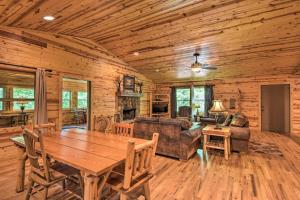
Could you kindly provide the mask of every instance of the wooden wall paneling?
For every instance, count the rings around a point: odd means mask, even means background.
[[[276,75],[272,76],[256,76],[245,78],[240,78],[217,80],[202,81],[188,82],[189,83],[184,82],[157,84],[156,89],[163,91],[168,91],[170,86],[181,86],[194,84],[195,85],[199,85],[214,84],[214,98],[227,102],[228,98],[230,97],[239,90],[241,91],[240,108],[241,112],[245,114],[249,119],[251,128],[259,130],[261,129],[261,122],[260,89],[261,85],[278,84],[290,84],[290,100],[291,130],[291,134],[300,136],[300,75]],[[224,106],[228,109],[229,104],[224,102]]]
[[[154,83],[136,70],[104,48],[92,41],[85,39],[66,36],[54,35],[46,33],[0,26],[0,30],[3,30],[25,37],[24,33],[30,33],[31,39],[39,40],[47,43],[47,48],[29,44],[25,42],[2,36],[0,36],[0,41],[1,45],[0,50],[1,55],[0,62],[27,66],[38,67],[53,70],[48,75],[47,81],[48,87],[48,101],[49,119],[59,124],[62,118],[61,113],[61,92],[62,82],[61,84],[62,77],[73,77],[92,81],[92,115],[112,115],[115,111],[115,97],[116,87],[115,80],[117,76],[121,76],[128,74],[135,76],[144,83],[143,89],[144,95],[141,99],[141,114],[148,114],[149,99],[148,94],[154,85]]]

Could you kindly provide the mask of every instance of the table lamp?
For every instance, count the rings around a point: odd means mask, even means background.
[[[226,111],[223,105],[221,100],[214,100],[213,103],[213,105],[209,111],[209,113],[215,114],[216,121],[216,125],[215,129],[221,129],[221,127],[219,123],[218,122],[220,114],[224,113]]]

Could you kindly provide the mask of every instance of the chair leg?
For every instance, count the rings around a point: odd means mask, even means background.
[[[66,186],[66,180],[64,178],[62,181],[62,187],[65,192]]]
[[[34,185],[34,181],[30,179],[29,181],[29,185],[26,195],[25,200],[29,200],[31,195],[32,189]]]
[[[121,193],[120,194],[120,200],[127,200],[127,196],[125,194]]]
[[[147,181],[144,185],[144,195],[146,200],[150,200],[150,190],[149,181]]]
[[[45,187],[44,189],[44,193],[43,200],[47,200],[48,192],[48,187]]]

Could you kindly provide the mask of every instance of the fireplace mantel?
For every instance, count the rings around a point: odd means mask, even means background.
[[[143,96],[143,93],[128,93],[122,92],[118,92],[117,91],[116,96],[121,97],[138,97],[138,98]]]

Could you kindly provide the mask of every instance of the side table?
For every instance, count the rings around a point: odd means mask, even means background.
[[[222,127],[222,129],[215,129],[215,126],[211,125],[209,125],[204,128],[203,128],[202,132],[204,136],[203,149],[204,156],[207,152],[207,148],[215,149],[219,149],[224,150],[224,155],[226,160],[228,160],[229,155],[231,154],[230,139],[231,134],[230,129],[229,127]],[[213,136],[222,137],[224,141],[223,143],[219,142],[213,142],[208,138],[211,136]]]

